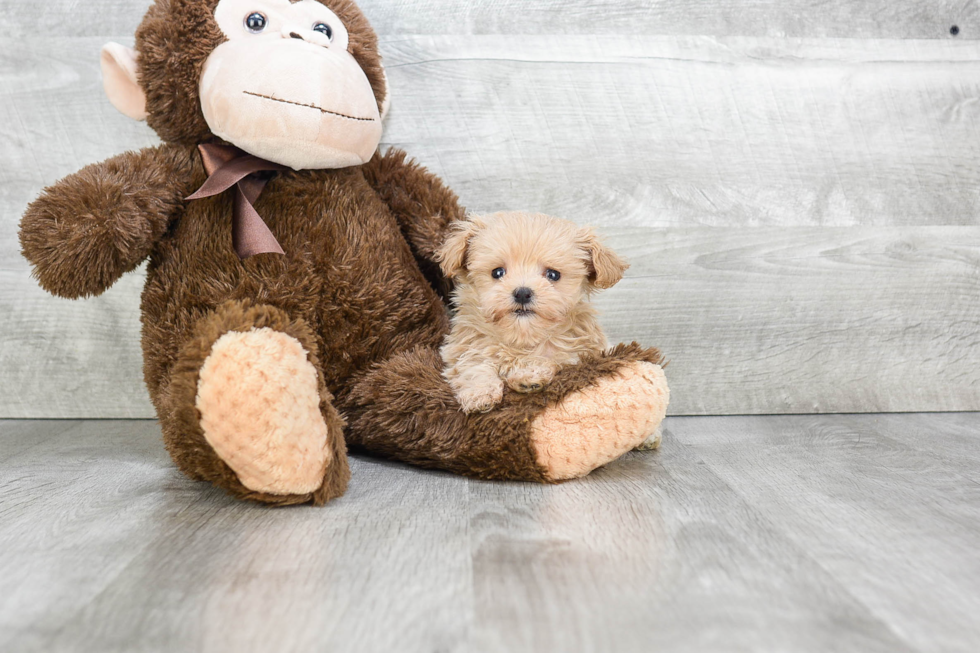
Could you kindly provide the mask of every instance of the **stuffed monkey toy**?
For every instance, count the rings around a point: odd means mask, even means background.
[[[454,193],[398,150],[378,151],[389,93],[373,29],[352,0],[156,0],[137,29],[135,50],[109,43],[102,51],[104,86],[110,100],[125,116],[149,122],[163,144],[93,164],[49,187],[28,207],[19,232],[23,252],[43,289],[69,299],[97,295],[149,258],[141,312],[145,380],[172,460],[190,478],[213,483],[238,497],[271,504],[323,503],[344,493],[349,479],[348,447],[416,465],[480,478],[551,482],[580,477],[637,446],[656,430],[665,414],[668,392],[658,351],[626,344],[562,370],[542,393],[524,395],[511,392],[489,413],[464,414],[443,375],[439,348],[449,328],[445,300],[451,286],[434,260],[453,223],[465,217]]]

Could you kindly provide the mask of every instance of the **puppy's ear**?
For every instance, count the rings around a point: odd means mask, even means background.
[[[476,233],[478,226],[471,218],[452,222],[449,235],[442,246],[436,254],[435,259],[440,265],[442,272],[449,278],[454,278],[464,269],[470,238]]]
[[[589,282],[595,289],[606,289],[612,287],[621,280],[629,265],[615,252],[602,244],[595,232],[590,228],[583,228],[582,233],[583,246],[589,256]]]

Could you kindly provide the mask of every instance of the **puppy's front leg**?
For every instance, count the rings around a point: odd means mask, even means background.
[[[504,384],[494,366],[485,363],[466,366],[458,364],[447,370],[445,376],[453,389],[462,409],[466,413],[489,411],[501,401],[503,393]]]
[[[500,373],[509,388],[517,392],[522,393],[538,392],[550,383],[557,371],[557,364],[553,361],[546,359],[534,359],[513,365]]]

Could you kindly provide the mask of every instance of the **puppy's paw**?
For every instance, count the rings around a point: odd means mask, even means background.
[[[516,368],[507,373],[505,380],[508,387],[518,393],[532,393],[541,391],[552,379],[554,374],[554,370],[548,367],[539,367]]]
[[[547,383],[540,379],[528,378],[517,379],[508,377],[507,382],[508,387],[518,393],[532,393],[541,391]]]
[[[456,395],[462,409],[464,413],[486,412],[494,408],[502,400],[503,390],[503,383],[496,383],[477,386],[470,386],[458,389]]]
[[[544,388],[544,384],[535,382],[531,382],[529,383],[520,383],[515,386],[511,386],[514,390],[520,393],[531,393],[538,392]]]

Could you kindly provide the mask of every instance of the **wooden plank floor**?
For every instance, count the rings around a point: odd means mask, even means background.
[[[0,421],[0,651],[659,651],[980,651],[980,413],[891,415],[669,418],[661,451],[632,454],[580,481],[554,486],[478,482],[361,457],[355,458],[349,493],[326,508],[270,509],[236,502],[175,472],[163,449],[155,421]]]

